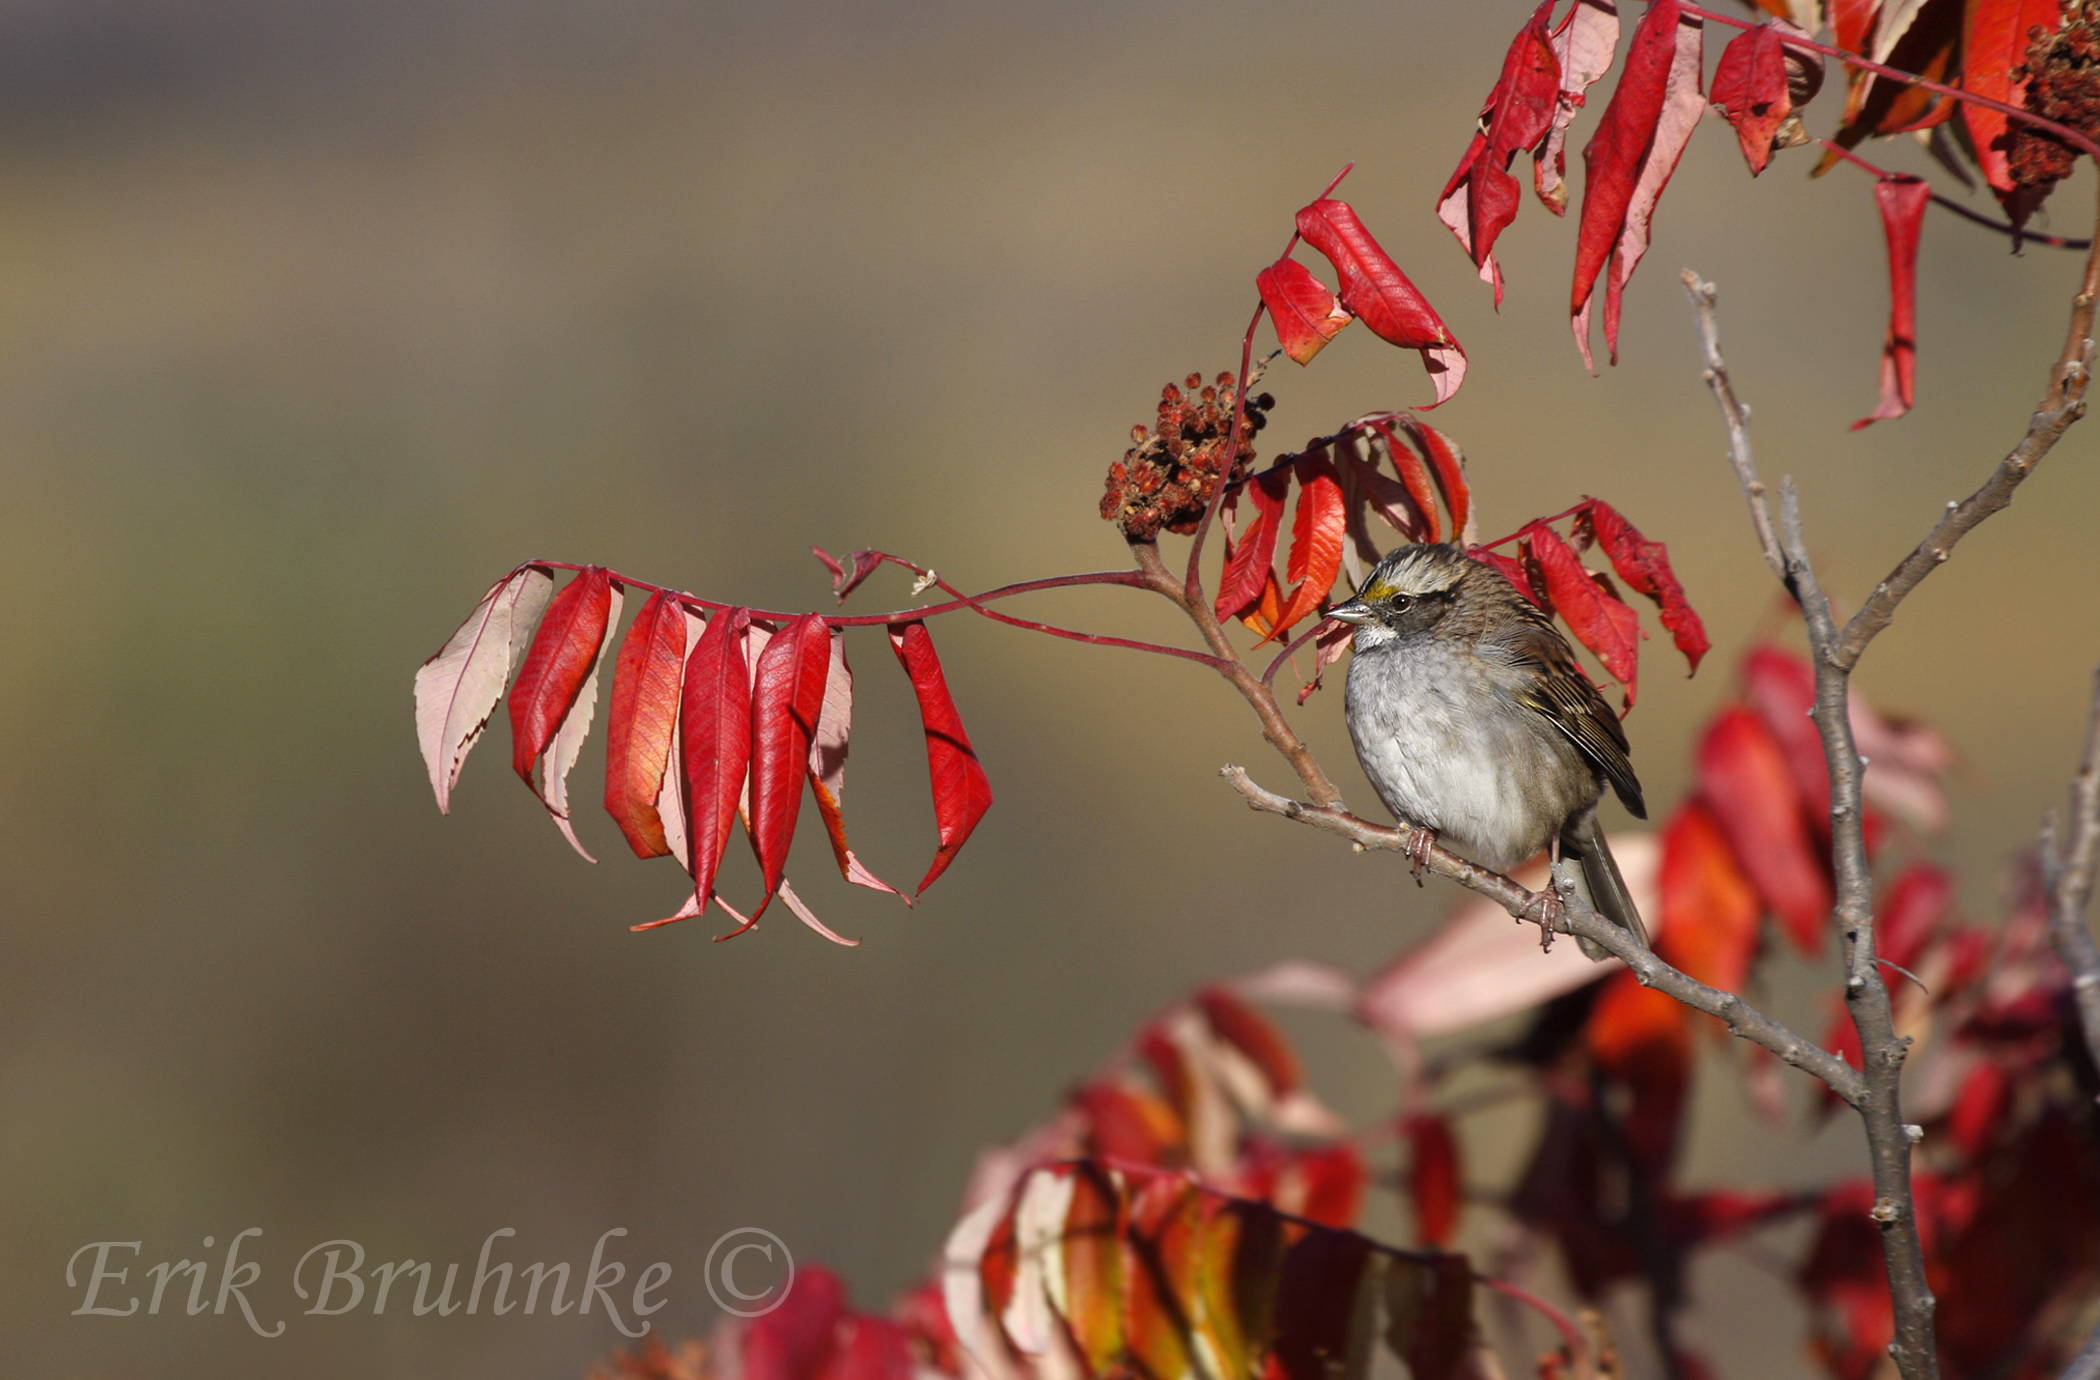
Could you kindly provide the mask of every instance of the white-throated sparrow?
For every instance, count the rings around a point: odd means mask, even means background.
[[[1579,863],[1583,888],[1595,909],[1647,945],[1645,929],[1597,822],[1597,806],[1607,779],[1631,814],[1645,819],[1643,798],[1620,722],[1582,672],[1566,639],[1501,573],[1447,544],[1401,546],[1374,566],[1356,598],[1329,610],[1328,616],[1355,625],[1344,713],[1360,764],[1385,805],[1399,818],[1432,830],[1487,867],[1506,872],[1547,846],[1553,850],[1556,876],[1564,859]],[[1583,941],[1584,953],[1602,959],[1603,951]]]

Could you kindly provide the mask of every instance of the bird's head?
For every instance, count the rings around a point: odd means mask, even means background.
[[[1428,632],[1456,608],[1473,573],[1483,568],[1452,544],[1416,544],[1403,546],[1383,557],[1369,574],[1355,598],[1329,610],[1327,616],[1356,626],[1355,645],[1361,649]]]

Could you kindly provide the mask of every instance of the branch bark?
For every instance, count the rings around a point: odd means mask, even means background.
[[[2100,945],[2096,945],[2085,918],[2100,867],[2100,672],[2096,672],[2094,694],[2081,766],[2071,785],[2068,825],[2060,834],[2053,816],[2043,825],[2042,860],[2050,907],[2052,937],[2057,952],[2069,969],[2087,1050],[2096,1065],[2100,1065]]]

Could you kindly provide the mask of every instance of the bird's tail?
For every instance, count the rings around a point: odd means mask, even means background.
[[[1579,863],[1584,887],[1594,908],[1603,916],[1629,932],[1644,947],[1649,947],[1649,940],[1640,915],[1610,851],[1593,807],[1572,820],[1560,833],[1561,855]],[[1610,956],[1604,949],[1577,935],[1578,945],[1587,957],[1598,961]]]

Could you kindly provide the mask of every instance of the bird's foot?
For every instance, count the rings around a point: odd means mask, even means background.
[[[1404,855],[1410,859],[1412,864],[1411,874],[1419,887],[1423,886],[1422,874],[1431,850],[1435,847],[1438,837],[1437,831],[1422,825],[1415,825],[1404,847]]]
[[[1518,919],[1535,923],[1541,927],[1541,951],[1549,951],[1565,908],[1565,902],[1550,885],[1536,894],[1525,904]]]

